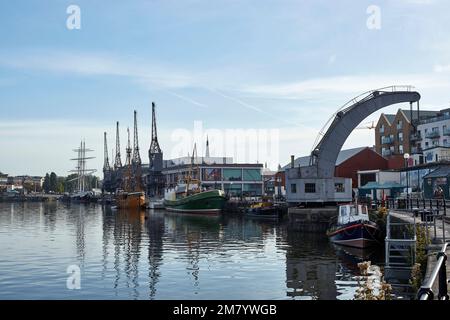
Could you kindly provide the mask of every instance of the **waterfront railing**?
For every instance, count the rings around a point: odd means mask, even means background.
[[[449,300],[448,289],[447,270],[446,266],[447,256],[447,248],[449,243],[445,243],[440,251],[437,255],[437,262],[428,280],[423,284],[418,293],[418,300],[435,300],[435,295],[433,289],[437,280],[438,296],[438,300]]]

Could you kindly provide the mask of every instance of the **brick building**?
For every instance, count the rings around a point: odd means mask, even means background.
[[[393,169],[398,169],[404,166],[404,162],[403,155],[406,153],[412,154],[415,148],[414,142],[416,138],[415,127],[419,124],[419,119],[422,120],[435,117],[439,114],[439,111],[422,111],[399,109],[397,114],[382,114],[375,129],[375,148],[376,152],[387,158],[389,162],[389,167]]]

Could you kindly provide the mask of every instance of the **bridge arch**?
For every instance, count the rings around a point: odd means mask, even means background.
[[[310,165],[314,167],[307,171],[311,177],[311,173],[318,178],[334,178],[335,164],[338,156],[345,142],[354,129],[366,118],[375,112],[385,107],[396,104],[409,102],[410,103],[419,102],[421,95],[411,86],[392,86],[385,88],[369,91],[351,100],[338,110],[330,119],[320,133],[315,142],[311,155],[311,161]]]

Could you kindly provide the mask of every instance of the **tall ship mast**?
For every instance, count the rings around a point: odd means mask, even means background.
[[[87,160],[94,159],[96,157],[90,157],[86,156],[86,152],[92,152],[95,150],[86,149],[85,141],[81,141],[79,148],[72,150],[77,153],[77,157],[70,160],[78,162],[74,170],[69,171],[75,173],[76,173],[77,177],[71,181],[77,180],[77,189],[74,195],[81,195],[86,194],[86,192],[91,190],[86,190],[86,178],[98,170],[94,169],[87,169],[86,166]]]
[[[139,152],[138,133],[137,120],[137,112],[134,110],[134,126],[133,149],[131,146],[129,127],[127,130],[128,138],[126,152],[126,159],[125,168],[119,169],[121,168],[116,169],[118,175],[121,174],[122,178],[122,189],[117,190],[116,195],[116,203],[118,208],[125,209],[138,209],[146,207],[146,200],[145,193],[142,191],[141,160]],[[120,160],[120,165],[121,167],[120,155],[120,151],[116,151],[117,168]],[[117,144],[116,148],[120,148],[118,131],[116,140]]]
[[[143,191],[142,184],[142,163],[139,148],[138,128],[137,119],[137,112],[135,109],[134,114],[134,128],[133,143],[132,166],[133,170],[132,191],[139,192]]]

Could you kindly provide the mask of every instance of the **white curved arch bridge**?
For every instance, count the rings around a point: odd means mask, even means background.
[[[325,203],[348,202],[352,200],[352,190],[351,179],[334,177],[335,165],[338,155],[351,132],[366,118],[375,112],[385,107],[400,103],[419,103],[421,96],[412,86],[392,86],[367,92],[351,100],[336,112],[321,131],[315,142],[311,155],[310,165],[306,167],[290,168],[286,170],[287,201],[291,203],[302,203],[315,202]]]

